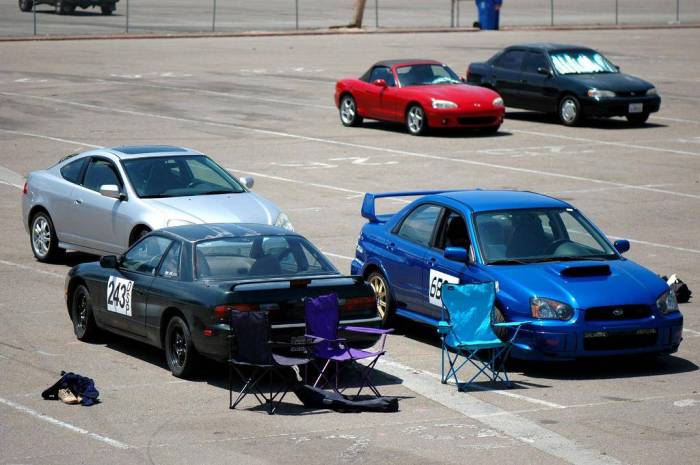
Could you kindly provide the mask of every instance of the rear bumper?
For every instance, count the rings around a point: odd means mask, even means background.
[[[598,116],[602,117],[619,116],[626,116],[630,114],[635,114],[629,112],[630,104],[642,104],[642,111],[636,113],[653,113],[659,111],[661,99],[657,96],[604,98],[600,99],[586,98],[581,101],[584,114],[587,116]]]
[[[682,340],[683,318],[681,313],[661,318],[651,318],[611,325],[603,322],[588,322],[584,325],[576,325],[567,330],[543,326],[539,327],[530,326],[522,328],[518,334],[517,342],[531,350],[514,348],[513,357],[534,360],[566,360],[570,359],[642,354],[668,354],[676,352]]]
[[[426,113],[428,121],[428,125],[432,128],[487,128],[501,125],[504,118],[504,110],[494,110],[479,112],[466,112],[457,108],[458,109],[447,110],[427,109]]]

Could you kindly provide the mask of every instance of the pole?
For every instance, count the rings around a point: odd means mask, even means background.
[[[620,24],[618,22],[618,4],[619,0],[615,0],[615,23],[616,25]]]
[[[217,5],[217,1],[215,0],[213,0],[213,6],[212,25],[212,32],[215,32],[216,16]]]
[[[455,0],[451,0],[450,24],[450,27],[454,27],[454,14],[455,4]]]
[[[553,26],[554,26],[554,0],[550,0],[550,25]]]
[[[32,2],[33,10],[33,33],[36,37],[37,33],[37,29],[36,10],[36,1],[34,1]]]
[[[680,0],[676,0],[676,23],[680,23]]]
[[[459,27],[460,9],[460,4],[459,0],[457,0],[456,5],[456,16],[455,23],[457,27]]]
[[[125,13],[126,21],[126,32],[128,35],[129,31],[129,0],[126,0],[126,9]]]
[[[298,31],[299,28],[299,0],[295,0],[295,26]]]
[[[378,28],[379,28],[379,0],[375,0],[375,27]]]

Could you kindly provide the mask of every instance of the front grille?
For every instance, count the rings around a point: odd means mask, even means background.
[[[495,124],[496,118],[492,116],[486,117],[459,117],[458,120],[459,124],[464,125],[484,125]]]
[[[651,316],[652,312],[650,307],[646,305],[623,305],[619,306],[613,306],[593,307],[585,310],[585,321],[615,321],[622,320],[643,319]]]
[[[584,337],[584,350],[589,351],[601,351],[616,350],[635,349],[651,347],[656,344],[658,335],[656,331],[650,332],[648,329],[641,333],[637,331],[629,332],[610,332],[603,336],[593,337]]]
[[[645,90],[643,91],[621,91],[614,93],[619,97],[638,97],[647,95]]]

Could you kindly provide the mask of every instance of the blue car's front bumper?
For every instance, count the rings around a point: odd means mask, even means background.
[[[514,347],[513,356],[517,358],[535,360],[562,360],[591,357],[643,354],[668,354],[676,352],[682,339],[683,319],[680,311],[660,318],[653,317],[642,320],[634,320],[622,322],[582,322],[568,326],[550,326],[545,323],[523,327],[518,334],[517,342],[531,350]]]

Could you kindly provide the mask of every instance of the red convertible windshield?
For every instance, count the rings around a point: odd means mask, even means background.
[[[418,65],[401,66],[396,69],[399,81],[402,87],[423,85],[446,84],[457,84],[461,83],[459,77],[448,67],[444,65],[434,64],[416,64]]]

